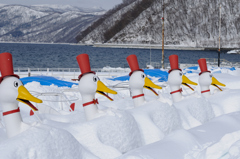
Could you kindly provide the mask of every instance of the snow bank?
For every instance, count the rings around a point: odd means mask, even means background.
[[[166,135],[175,130],[182,128],[181,125],[181,121],[176,109],[173,107],[165,103],[162,103],[156,100],[148,102],[138,107],[131,109],[128,110],[133,116],[137,123],[141,133],[143,141],[145,145],[148,144],[161,140]]]
[[[65,116],[65,120],[64,125],[60,122],[63,122],[61,117],[57,116],[48,118],[48,116],[44,116],[44,123],[53,127],[62,128],[66,130],[72,134],[79,143],[88,148],[88,150],[97,156],[104,159],[111,158],[119,157],[124,153],[134,149],[138,147],[142,146],[142,140],[141,142],[140,132],[134,119],[131,115],[125,112],[114,111],[108,110],[99,112],[99,117],[93,120],[85,122],[85,119],[81,121],[80,115],[85,115],[77,113],[71,113],[71,115]],[[69,118],[74,118],[75,120],[74,122]]]
[[[9,139],[5,138],[4,140],[0,142],[0,158],[11,159],[22,159],[31,158],[40,159],[47,158],[56,159],[63,158],[61,159],[77,158],[81,158],[85,159],[92,158],[98,158],[87,150],[80,144],[76,140],[70,133],[61,129],[56,129],[42,124],[38,124],[34,125],[26,131],[14,137]]]
[[[134,150],[123,155],[118,158],[125,159],[154,159],[161,158],[174,159],[178,158],[179,159],[183,158],[188,159],[205,159],[220,158],[224,156],[229,153],[228,157],[229,156],[240,156],[237,153],[239,149],[238,144],[240,137],[239,131],[240,127],[240,117],[239,119],[240,112],[218,117],[204,124],[194,128],[188,130],[182,129],[173,132],[160,141],[142,147]]]
[[[214,87],[210,87],[212,95],[208,98],[202,98],[199,86],[195,86],[195,93],[183,86],[183,100],[176,103],[172,102],[168,84],[164,81],[159,81],[157,76],[152,75],[151,78],[156,84],[163,86],[163,90],[158,90],[159,96],[155,96],[151,91],[144,89],[145,98],[147,102],[138,107],[134,106],[128,86],[128,81],[113,81],[101,75],[100,79],[109,87],[119,93],[116,95],[110,95],[115,101],[110,101],[103,96],[97,94],[99,111],[97,117],[90,121],[86,121],[84,111],[82,105],[82,98],[75,85],[71,87],[59,87],[53,84],[49,86],[44,86],[39,82],[30,82],[24,86],[34,95],[43,100],[43,104],[36,104],[40,111],[33,116],[29,116],[30,109],[27,105],[19,104],[24,122],[30,124],[38,122],[27,130],[12,138],[8,139],[5,134],[4,124],[0,124],[0,158],[101,158],[105,159],[110,158],[139,158],[143,159],[154,158],[166,158],[170,159],[183,158],[197,158],[201,159],[205,158],[230,157],[235,158],[239,157],[240,147],[240,138],[239,134],[240,128],[240,73],[238,68],[234,69],[228,68],[218,68],[210,67],[213,74],[220,82],[226,84],[226,88],[221,91]],[[199,67],[188,68],[183,71],[190,80],[198,82]],[[74,112],[69,111],[71,103],[75,103],[76,107]],[[122,73],[114,72],[114,77],[119,77],[123,75]],[[162,72],[154,72],[157,74],[164,75]],[[53,113],[53,110],[58,113]]]

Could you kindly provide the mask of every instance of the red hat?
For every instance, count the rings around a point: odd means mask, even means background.
[[[18,78],[19,80],[19,76],[15,74],[14,73],[12,60],[12,56],[11,53],[5,52],[6,53],[1,53],[0,56],[0,69],[2,77],[1,75],[0,79],[0,83],[1,83],[4,77],[9,76],[14,76]]]
[[[131,72],[129,74],[130,77],[133,72],[138,70],[139,71],[145,72],[143,70],[139,68],[137,57],[137,56],[133,54],[131,55],[130,55],[126,58],[131,70]]]
[[[173,70],[178,70],[183,71],[179,68],[178,63],[178,55],[170,55],[169,58],[171,69],[167,72],[169,73]]]
[[[205,58],[202,58],[198,60],[198,61],[200,68],[201,72],[198,74],[200,75],[204,72],[211,72],[209,71],[208,71],[207,67],[206,60]]]
[[[80,79],[83,75],[87,73],[91,73],[96,74],[95,72],[91,71],[90,62],[89,63],[89,58],[88,54],[81,54],[76,57],[76,58],[82,74],[79,75],[78,80],[80,80]]]

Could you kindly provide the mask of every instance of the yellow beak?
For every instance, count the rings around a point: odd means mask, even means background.
[[[195,85],[199,85],[198,84],[190,80],[184,75],[182,75],[182,84],[188,87],[192,90],[194,91],[194,89],[187,84]]]
[[[117,92],[108,88],[107,86],[100,81],[98,81],[97,84],[97,88],[96,92],[100,94],[105,96],[106,97],[110,100],[113,101],[113,99],[111,98],[106,94],[105,93],[117,94]]]
[[[212,81],[211,85],[215,86],[216,87],[221,91],[222,91],[221,88],[217,87],[219,86],[217,85],[225,87],[226,85],[222,83],[221,83],[214,77],[212,77]]]
[[[28,101],[31,101],[37,103],[42,103],[42,100],[39,99],[31,95],[27,89],[22,85],[18,88],[18,95],[17,100],[23,103],[28,105],[29,106],[35,111],[39,110]]]
[[[163,88],[155,84],[147,77],[145,77],[145,81],[144,88],[146,88],[150,90],[156,95],[159,95],[151,88],[161,89]]]

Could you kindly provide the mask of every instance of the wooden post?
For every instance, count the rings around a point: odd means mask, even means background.
[[[220,67],[220,55],[221,49],[220,51],[221,45],[221,5],[220,3],[219,12],[219,42],[218,55],[218,67]]]
[[[162,2],[162,9],[163,7],[162,12],[162,63],[161,61],[163,70],[164,68],[164,0]]]
[[[28,77],[32,76],[31,75],[31,71],[29,67],[28,69]]]

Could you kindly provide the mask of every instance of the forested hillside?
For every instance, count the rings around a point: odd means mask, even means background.
[[[214,0],[164,0],[165,43],[167,45],[185,45],[199,47],[217,47],[219,37],[220,3],[221,5],[221,43],[222,47],[240,47],[240,4],[239,0],[224,0],[220,1]],[[137,0],[125,6],[121,9],[104,19],[96,27],[91,29],[87,35],[77,40],[83,43],[101,42],[118,43],[142,43],[161,44],[162,38],[162,32],[163,0]]]

